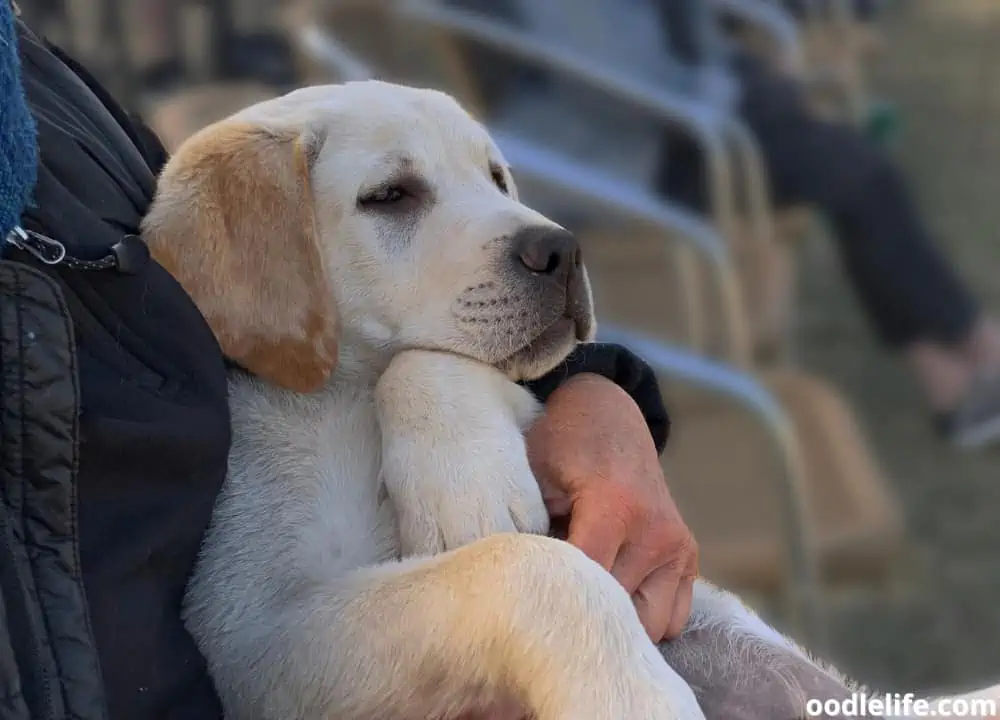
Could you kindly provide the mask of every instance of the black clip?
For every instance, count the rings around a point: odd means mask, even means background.
[[[138,235],[127,235],[112,247],[111,252],[115,258],[117,271],[127,274],[136,274],[146,267],[150,258],[150,252],[148,247]]]

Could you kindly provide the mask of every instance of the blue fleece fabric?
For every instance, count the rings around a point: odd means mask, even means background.
[[[37,158],[36,132],[34,122],[26,104],[20,78],[20,71],[13,11],[9,0],[0,0],[0,240],[19,223],[21,213],[28,201],[36,180]]]

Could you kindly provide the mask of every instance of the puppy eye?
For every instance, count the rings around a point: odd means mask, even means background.
[[[510,194],[505,176],[502,170],[496,166],[491,169],[491,177],[495,185],[505,194]]]
[[[408,190],[400,185],[391,185],[379,188],[360,197],[359,204],[364,207],[368,207],[382,205],[390,205],[398,203],[409,196]]]

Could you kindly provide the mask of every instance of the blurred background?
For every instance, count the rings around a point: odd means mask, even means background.
[[[20,0],[24,19],[96,73],[126,106],[140,113],[172,148],[196,129],[255,101],[307,84],[377,77],[447,90],[492,129],[527,201],[579,233],[594,286],[603,338],[630,345],[656,367],[675,423],[664,462],[672,489],[701,545],[705,576],[742,594],[774,622],[864,682],[890,692],[994,684],[1000,676],[1000,334],[993,319],[1000,301],[1000,1],[996,0],[396,0],[118,0]]]

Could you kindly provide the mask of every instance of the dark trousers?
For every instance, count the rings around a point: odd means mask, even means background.
[[[951,345],[966,339],[978,315],[978,308],[947,262],[935,248],[910,197],[900,170],[872,142],[855,128],[818,119],[809,114],[795,82],[780,76],[753,59],[743,57],[734,62],[743,90],[740,114],[758,140],[768,169],[774,202],[778,209],[800,204],[814,206],[827,216],[833,227],[846,271],[874,327],[885,343],[901,348],[923,340]],[[701,211],[705,206],[705,187],[701,154],[693,142],[671,135],[664,144],[666,157],[657,179],[658,190]]]

